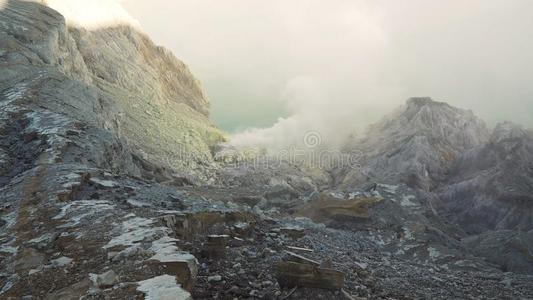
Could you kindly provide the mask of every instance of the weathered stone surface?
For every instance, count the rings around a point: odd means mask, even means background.
[[[302,287],[308,287],[328,289],[340,289],[343,287],[345,274],[339,271],[317,267],[309,264],[304,264],[292,262],[280,262],[276,264],[276,277],[281,287],[293,287],[297,286]]]
[[[226,249],[227,243],[230,237],[227,235],[208,235],[207,238],[205,246],[205,251],[207,256],[211,258],[220,259],[225,257],[226,255]]]
[[[248,222],[236,222],[232,227],[232,232],[234,236],[242,238],[247,237],[250,235],[253,230],[253,224],[252,224]]]
[[[172,216],[164,216],[162,222],[169,224],[170,228],[174,230],[177,236],[189,240],[196,235],[215,234],[222,234],[226,226],[231,227],[232,224],[247,223],[253,223],[255,218],[252,214],[244,212],[217,210],[210,209],[196,212],[189,212],[185,214],[179,214]]]
[[[279,228],[279,233],[291,238],[292,239],[297,239],[301,238],[305,236],[305,232],[304,228],[296,227],[292,226],[289,226],[285,227]]]
[[[117,274],[112,270],[110,270],[106,272],[101,274],[91,274],[91,278],[90,278],[94,285],[95,286],[99,288],[107,288],[111,287],[119,282],[119,278]]]
[[[286,260],[302,264],[308,264],[314,266],[320,266],[320,263],[316,261],[309,259],[303,256],[302,256],[290,251],[286,251],[284,252],[288,255],[287,256]]]
[[[64,256],[60,257],[51,261],[52,266],[57,267],[64,267],[70,265],[73,260],[74,259],[67,257]]]
[[[191,294],[184,290],[175,282],[175,278],[171,276],[167,275],[164,275],[152,278],[142,281],[138,282],[137,290],[142,292],[147,300],[192,300]]]
[[[208,282],[218,282],[222,280],[222,277],[219,275],[212,275],[214,276],[210,276],[207,278]]]
[[[363,196],[350,199],[340,199],[328,193],[321,193],[319,197],[301,208],[297,213],[310,218],[317,222],[322,222],[338,218],[342,218],[347,219],[351,218],[358,219],[368,219],[370,215],[369,210],[381,201],[383,200],[378,197],[369,195],[367,196]]]
[[[313,249],[298,247],[291,246],[287,246],[288,249],[292,251],[298,251],[307,252],[311,252],[315,251]]]
[[[45,256],[44,254],[31,248],[27,248],[19,253],[18,252],[17,259],[14,263],[14,268],[22,272],[41,266],[44,262]]]
[[[177,282],[185,289],[189,291],[193,289],[196,283],[198,270],[197,261],[195,257],[189,254],[182,254],[181,255],[177,255],[168,258],[163,261],[155,260],[149,260],[147,263],[152,266],[155,266],[160,273],[175,276]]]
[[[437,209],[452,222],[459,224],[469,233],[477,234],[489,230],[509,230],[528,231],[533,229],[532,211],[533,207],[533,170],[531,166],[533,162],[533,135],[521,127],[511,123],[503,123],[496,126],[489,142],[461,155],[454,164],[449,177],[438,191],[439,199],[434,203]]]

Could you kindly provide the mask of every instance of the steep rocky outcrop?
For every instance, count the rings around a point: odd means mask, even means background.
[[[105,125],[133,147],[139,149],[143,158],[174,169],[181,169],[203,179],[212,162],[211,147],[223,140],[222,133],[211,124],[208,118],[208,102],[198,82],[183,63],[175,58],[170,52],[163,48],[155,46],[147,37],[129,27],[124,26],[93,31],[71,29],[85,63],[92,74],[94,83],[100,89],[99,101],[106,113],[105,119],[109,121]]]
[[[504,123],[496,126],[488,143],[470,150],[459,157],[452,167],[448,178],[439,190],[440,199],[437,203],[438,210],[454,223],[458,223],[467,231],[471,233],[480,233],[487,230],[496,230],[505,229],[529,231],[533,228],[533,135],[519,126],[509,123]]]
[[[157,165],[156,169],[169,168],[180,170],[184,175],[203,180],[213,167],[210,147],[223,139],[222,133],[215,128],[208,119],[208,102],[198,82],[185,65],[166,50],[153,44],[143,33],[124,25],[108,28],[95,29],[90,31],[82,28],[67,28],[63,17],[51,9],[35,3],[20,1],[6,1],[1,11],[2,47],[2,76],[1,80],[3,93],[11,104],[22,102],[22,98],[32,98],[41,108],[87,124],[111,134],[127,147],[133,150],[132,157],[142,169],[145,161]]]
[[[353,139],[345,148],[346,151],[361,153],[360,167],[353,169],[341,170],[337,180],[338,184],[342,187],[356,186],[363,183],[375,181],[391,183],[406,183],[410,186],[426,190],[430,190],[436,187],[444,178],[449,168],[460,154],[472,148],[485,143],[489,137],[489,133],[483,121],[478,118],[470,111],[459,109],[442,102],[436,102],[429,98],[410,98],[406,104],[376,124],[372,125],[363,137]]]

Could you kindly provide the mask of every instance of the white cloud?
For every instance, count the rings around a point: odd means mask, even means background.
[[[119,25],[129,25],[140,29],[139,22],[132,17],[130,15],[121,5],[121,1],[113,0],[44,0],[44,3],[62,14],[70,25],[82,27],[90,30],[99,29],[97,28]]]

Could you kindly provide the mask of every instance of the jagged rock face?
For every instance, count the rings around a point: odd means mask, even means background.
[[[155,161],[160,164],[194,173],[202,174],[202,168],[213,168],[210,147],[223,140],[222,134],[208,120],[208,102],[198,82],[183,63],[179,61],[169,52],[161,47],[157,47],[144,35],[128,27],[119,27],[92,31],[71,29],[86,64],[93,74],[95,84],[102,92],[100,102],[108,114],[104,119],[109,120],[105,125],[134,146],[142,150],[142,155],[146,159]]]
[[[170,102],[187,105],[194,110],[206,116],[209,114],[209,103],[200,85],[183,62],[179,61],[173,54],[164,48],[156,46],[147,36],[130,27],[124,25],[111,28],[106,28],[91,31],[81,28],[71,28],[70,32],[76,41],[84,62],[95,78],[96,84],[102,85],[102,88],[110,84],[125,90],[141,99],[150,99],[158,104],[166,104]]]
[[[483,121],[476,117],[472,112],[452,107],[445,103],[436,102],[428,98],[410,98],[405,105],[378,123],[370,127],[364,137],[353,140],[346,146],[346,150],[359,152],[363,155],[360,162],[361,167],[350,171],[340,178],[339,182],[341,187],[355,186],[366,181],[376,181],[394,183],[406,183],[413,187],[430,190],[443,178],[448,168],[460,154],[487,141],[489,137],[489,133]]]
[[[440,212],[451,221],[459,224],[467,231],[471,233],[478,233],[488,230],[498,230],[502,229],[527,230],[533,230],[533,135],[519,126],[507,123],[496,126],[488,144],[477,147],[460,156],[450,171],[450,176],[439,190],[440,198],[436,205]]]
[[[77,48],[76,43],[69,34],[64,19],[59,13],[41,5],[24,1],[11,1],[1,0],[0,4],[1,10],[0,28],[2,37],[1,42],[2,55],[4,66],[10,67],[8,73],[3,72],[2,81],[11,79],[16,80],[21,78],[13,78],[18,72],[12,69],[15,64],[21,64],[16,67],[28,66],[53,67],[72,78],[85,82],[91,82],[90,75]]]
[[[533,136],[533,133],[529,130],[524,129],[522,126],[515,124],[511,122],[505,122],[497,124],[494,129],[490,138],[490,143],[499,143],[505,140],[526,138]]]
[[[212,125],[208,118],[208,102],[198,82],[183,63],[166,50],[156,46],[143,34],[127,26],[121,26],[90,31],[82,28],[67,28],[64,18],[56,12],[39,4],[21,1],[8,1],[0,12],[1,16],[0,28],[3,69],[0,80],[4,95],[10,92],[9,102],[28,97],[27,92],[38,93],[31,98],[38,99],[41,107],[91,125],[113,135],[135,152],[134,156],[139,160],[154,163],[163,167],[174,168],[192,176],[205,179],[209,169],[213,168],[210,147],[223,139],[221,132]]]

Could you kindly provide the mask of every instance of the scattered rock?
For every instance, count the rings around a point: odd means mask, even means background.
[[[97,178],[90,178],[90,181],[94,184],[98,185],[105,188],[113,188],[118,186],[118,183],[110,180],[105,180]]]
[[[303,228],[299,227],[287,226],[288,227],[283,227],[279,229],[279,232],[284,235],[289,237],[294,240],[301,238],[305,236],[305,231]]]
[[[69,265],[73,260],[72,258],[61,256],[63,257],[60,257],[51,261],[52,266],[57,267],[63,267]]]
[[[111,287],[119,282],[119,276],[112,270],[110,270],[106,272],[101,274],[90,274],[90,278],[94,286],[101,289]]]
[[[207,257],[219,259],[225,257],[226,253],[226,247],[229,236],[227,235],[207,235],[206,250]]]
[[[287,262],[278,262],[275,266],[276,277],[278,282],[281,287],[286,287],[291,288],[296,286],[329,289],[335,290],[340,289],[344,286],[345,274],[342,272],[330,269],[321,268],[311,263],[298,263],[289,261]]]
[[[146,300],[192,300],[190,293],[181,288],[179,284],[176,283],[176,279],[174,276],[166,275],[161,275],[153,278],[138,282],[137,290],[144,293]]]
[[[242,222],[238,222],[232,226],[233,232],[235,236],[242,238],[248,237],[253,229],[250,223]]]
[[[287,255],[286,260],[302,264],[308,264],[314,266],[319,266],[321,265],[319,262],[309,259],[305,257],[289,251],[285,251],[285,252]]]
[[[198,271],[198,261],[194,256],[188,253],[174,252],[176,249],[171,249],[171,253],[162,252],[155,255],[146,262],[150,265],[155,266],[165,274],[176,276],[177,280],[185,290],[192,290],[196,283]]]
[[[207,278],[208,282],[218,282],[222,281],[222,276],[218,275],[212,275],[214,276],[210,276]]]

